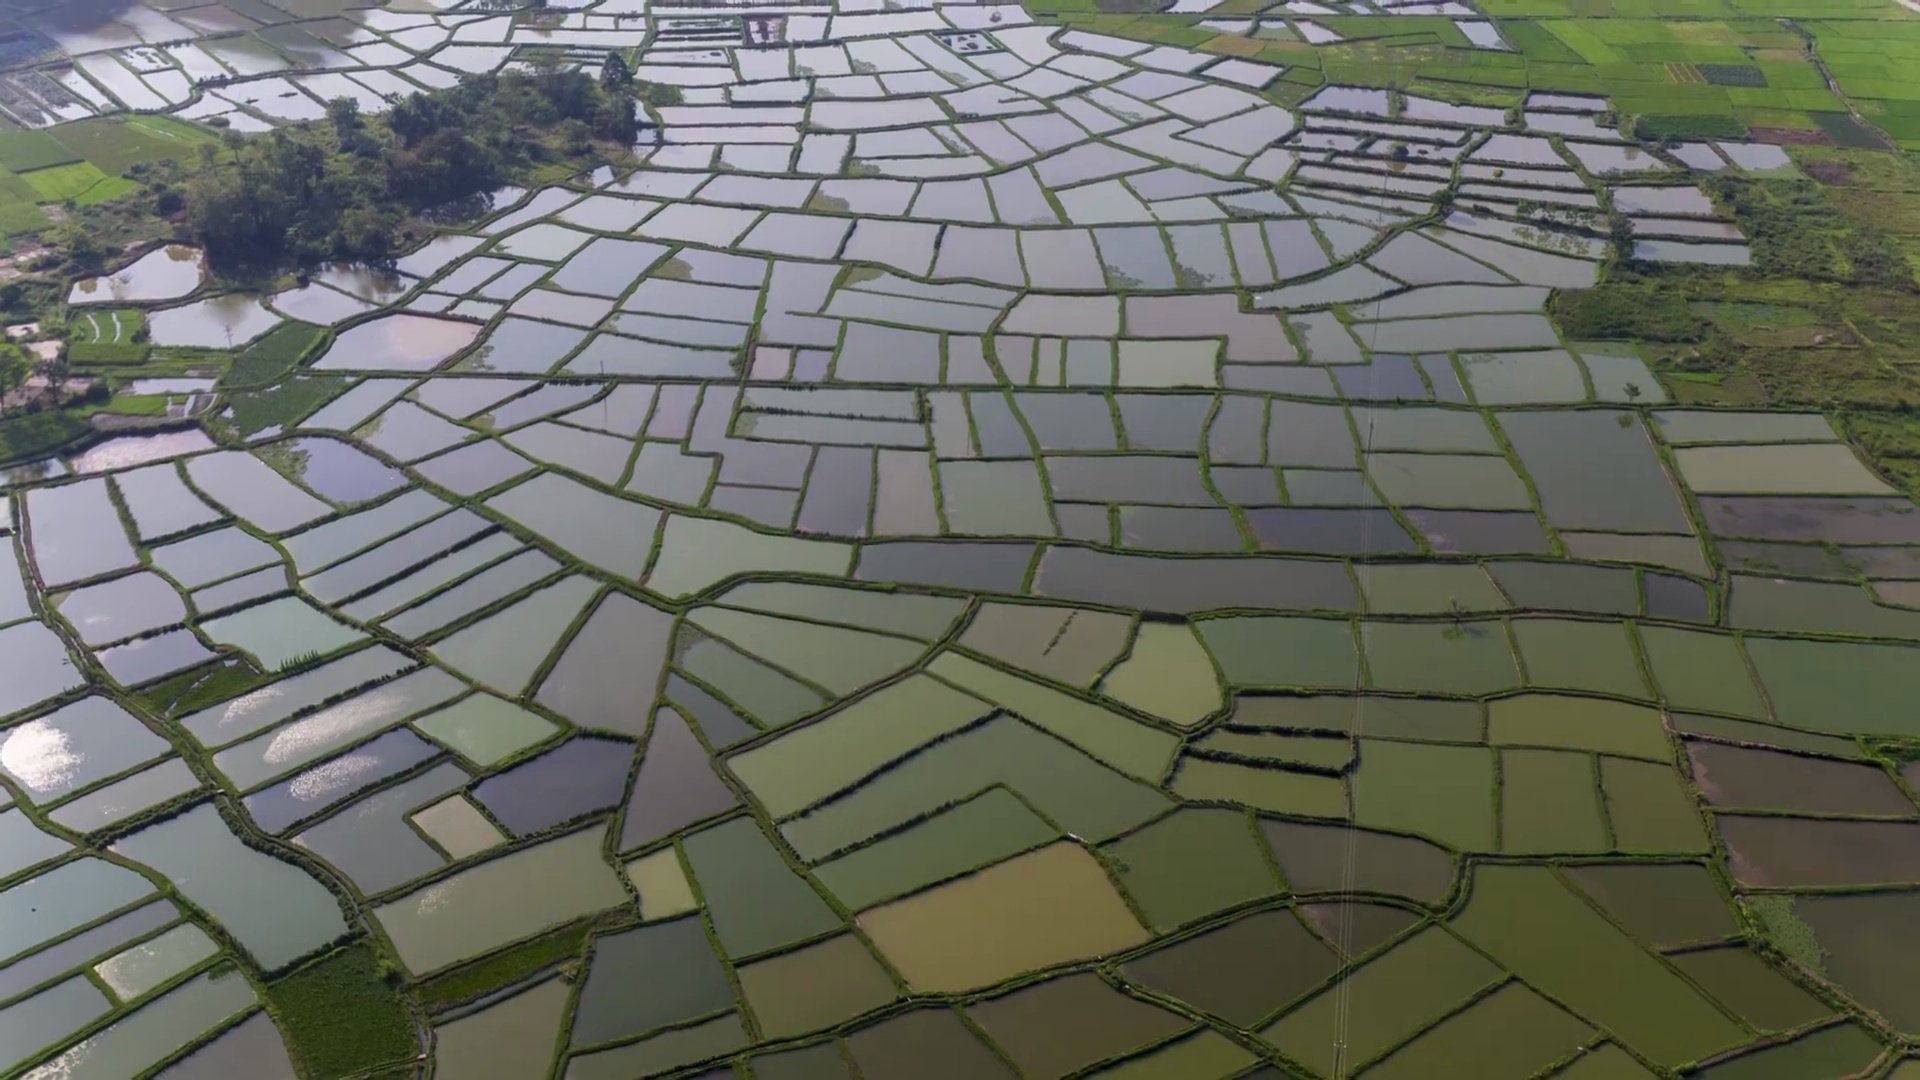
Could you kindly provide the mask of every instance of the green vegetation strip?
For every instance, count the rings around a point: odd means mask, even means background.
[[[421,1006],[430,1013],[442,1011],[521,981],[548,967],[582,954],[589,936],[600,927],[588,921],[512,947],[435,976],[419,984],[416,993]]]

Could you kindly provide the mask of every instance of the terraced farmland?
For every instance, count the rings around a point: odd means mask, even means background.
[[[83,203],[122,170],[65,158],[82,114],[156,111],[241,132],[321,118],[339,96],[380,114],[397,94],[550,56],[596,65],[617,51],[655,92],[630,159],[506,190],[382,267],[333,265],[235,287],[190,246],[144,244],[61,289],[75,362],[146,372],[134,397],[219,397],[207,412],[11,467],[0,500],[0,926],[0,1074],[36,1077],[837,1078],[1912,1077],[1920,1011],[1909,942],[1920,911],[1920,515],[1895,469],[1861,451],[1851,415],[1769,398],[1730,406],[1650,331],[1596,333],[1610,289],[1735,280],[1770,275],[1782,241],[1726,192],[1802,190],[1805,156],[1747,136],[1805,65],[1740,51],[1789,31],[1637,16],[1664,36],[1516,4],[1089,12],[998,5],[487,9],[226,3],[69,25],[55,8],[22,19],[65,57],[0,77],[0,109],[40,101],[52,137],[0,136],[0,160],[46,197]],[[1431,36],[1450,62],[1570,49],[1607,79],[1449,93],[1439,75],[1339,78],[1363,48],[1427,50]],[[1669,297],[1681,321],[1811,337],[1796,307]],[[1621,99],[1618,53],[1690,89],[1650,110]],[[1679,141],[1637,138],[1710,90],[1727,116]]]

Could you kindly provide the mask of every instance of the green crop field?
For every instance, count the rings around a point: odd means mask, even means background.
[[[41,201],[58,202],[77,199],[108,179],[106,174],[89,162],[76,162],[71,164],[55,166],[22,174],[20,178],[31,187]]]
[[[79,160],[79,156],[65,146],[51,134],[43,131],[15,131],[0,133],[0,166],[17,173],[66,164]]]
[[[41,209],[32,202],[9,197],[0,192],[0,233],[10,236],[35,232],[46,227],[51,221]]]
[[[75,310],[70,317],[72,340],[86,343],[116,345],[132,343],[140,328],[143,316],[138,309],[84,310]]]
[[[91,163],[108,175],[122,175],[136,164],[166,159],[188,160],[197,144],[215,141],[215,136],[203,128],[165,117],[136,117],[125,120],[113,119],[88,120],[61,126],[57,131],[57,138],[72,154]]]
[[[1882,130],[1903,145],[1914,138],[1903,105],[1920,97],[1920,27],[1884,4],[1860,3],[1860,19],[1845,18],[1848,6],[1718,2],[1628,3],[1501,0],[1486,5],[1512,52],[1470,49],[1450,20],[1427,16],[1330,16],[1316,21],[1348,39],[1334,44],[1268,43],[1229,32],[1208,33],[1207,17],[1103,13],[1090,0],[1045,6],[1062,22],[1145,41],[1172,41],[1202,50],[1287,63],[1316,81],[1415,89],[1456,100],[1512,104],[1528,89],[1603,94],[1623,111],[1647,118],[1646,132],[1655,137],[1743,137],[1751,130],[1826,131],[1841,145],[1863,146],[1862,138],[1844,125],[1850,105],[1870,117],[1887,117]],[[1850,100],[1834,96],[1823,77],[1823,64]],[[1790,17],[1808,20],[1789,27],[1776,20]]]

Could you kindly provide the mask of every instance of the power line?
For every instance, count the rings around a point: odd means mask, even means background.
[[[1354,886],[1357,875],[1359,831],[1349,783],[1349,818],[1345,830],[1340,892],[1339,923],[1335,936],[1341,965],[1351,962],[1354,933]],[[1347,1041],[1352,1003],[1350,971],[1341,973],[1336,984],[1332,1079],[1345,1080],[1349,1066]],[[1354,753],[1358,756],[1367,699],[1362,677],[1365,661],[1368,624],[1363,611],[1359,623],[1358,654],[1353,674],[1354,703],[1349,727]],[[1377,296],[1367,349],[1368,359],[1368,402],[1379,402],[1380,364],[1376,349],[1384,295]],[[1372,563],[1370,556],[1374,513],[1362,508],[1360,562],[1356,572],[1364,605],[1371,579]],[[1378,407],[1370,403],[1361,452],[1362,483],[1368,472]],[[1385,199],[1387,190],[1387,177],[1382,174],[1376,196]]]

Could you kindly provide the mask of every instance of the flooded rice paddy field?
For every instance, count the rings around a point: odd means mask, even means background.
[[[1014,6],[792,10],[772,28],[605,4],[537,28],[494,13],[368,11],[160,49],[177,64],[237,75],[189,114],[257,126],[507,63],[518,45],[645,49],[639,76],[682,88],[631,169],[502,196],[493,217],[400,259],[392,273],[335,269],[277,296],[207,295],[197,254],[169,248],[74,289],[71,302],[146,306],[156,343],[237,348],[289,321],[327,328],[300,379],[329,390],[286,421],[128,439],[20,474],[0,504],[0,1071],[42,1078],[273,1076],[919,1078],[1905,1076],[1920,1014],[1912,941],[1920,904],[1920,514],[1818,415],[1674,407],[1631,342],[1562,341],[1543,311],[1552,289],[1594,282],[1618,212],[1642,257],[1742,263],[1745,241],[1697,186],[1697,169],[1785,167],[1761,146],[1636,147],[1595,122],[1604,100],[1545,94],[1517,113],[1335,86],[1290,109],[1259,96],[1278,68],[1040,25]],[[237,11],[135,9],[115,23],[48,32],[126,105],[174,84],[122,56],[142,37]],[[397,1040],[344,1070],[318,1051],[398,1012]],[[352,75],[279,74],[290,54]],[[740,33],[785,34],[777,48],[734,48]]]

